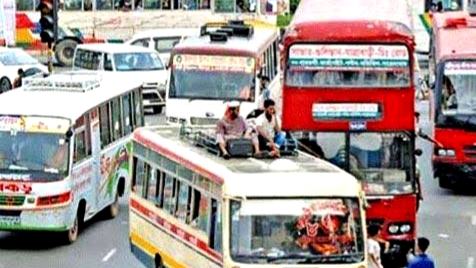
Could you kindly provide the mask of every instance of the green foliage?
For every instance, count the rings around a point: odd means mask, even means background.
[[[291,21],[292,17],[292,15],[288,14],[281,14],[277,16],[277,26],[281,28],[284,27],[288,26]]]
[[[293,14],[294,14],[299,4],[300,0],[290,0],[290,13]]]

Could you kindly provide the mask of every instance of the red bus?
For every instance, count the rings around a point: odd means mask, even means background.
[[[394,265],[400,267],[406,264],[406,253],[413,248],[416,231],[416,216],[419,192],[415,163],[415,109],[414,56],[415,46],[410,8],[405,1],[351,0],[302,0],[283,38],[283,50],[285,65],[283,91],[282,125],[284,130],[309,134],[300,138],[301,143],[323,157],[351,172],[361,180],[370,204],[367,214],[369,222],[381,225],[381,237],[390,243],[390,248],[382,259],[386,268]]]
[[[468,13],[460,12],[460,18],[453,14],[435,14],[434,19],[432,57],[434,64],[435,81],[430,103],[431,119],[433,127],[433,137],[437,144],[434,148],[433,157],[433,165],[434,177],[438,179],[440,187],[452,189],[459,184],[474,181],[476,177],[476,92],[476,47],[470,42],[476,35],[476,18],[471,17]],[[455,42],[455,40],[469,40],[467,42]]]

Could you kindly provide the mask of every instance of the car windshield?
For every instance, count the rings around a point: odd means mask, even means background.
[[[347,134],[343,133],[320,132],[315,135],[317,145],[322,151],[324,158],[341,167],[348,170],[355,176],[362,181],[363,187],[367,195],[391,195],[412,193],[414,189],[413,183],[414,177],[412,174],[414,157],[412,150],[412,138],[406,133],[382,133],[372,132]],[[349,135],[350,144],[346,147],[346,135]],[[346,148],[350,148],[347,152]]]
[[[236,262],[251,264],[251,263],[270,264],[303,264],[332,263],[337,264],[356,263],[364,260],[364,239],[362,231],[362,221],[358,198],[330,198],[324,199],[312,198],[310,199],[248,199],[244,202],[232,201],[230,206],[231,228],[231,258]]]
[[[119,53],[113,55],[116,71],[149,71],[164,70],[164,66],[157,53],[141,52],[134,53]]]
[[[476,61],[451,61],[446,63],[445,62],[444,74],[441,78],[441,97],[440,101],[441,109],[443,115],[471,115],[476,114]]]
[[[16,131],[0,131],[0,172],[27,172],[38,171],[55,174],[66,174],[68,170],[69,143],[65,139],[64,134],[41,133],[37,132],[33,133]]]
[[[213,99],[211,100],[231,100],[254,101],[255,91],[254,59],[245,57],[211,56],[206,55],[202,56],[198,55],[176,55],[174,58],[169,94],[169,98]]]
[[[410,59],[408,51],[405,46],[397,45],[347,45],[297,44],[292,46],[289,51],[289,58],[287,63],[286,78],[286,84],[290,86],[299,87],[364,87],[369,88],[388,87],[392,88],[399,87],[407,87],[411,85],[410,69]]]
[[[30,65],[38,64],[38,61],[31,56],[26,52],[22,50],[18,49],[11,49],[4,51],[0,52],[0,63],[6,66]]]

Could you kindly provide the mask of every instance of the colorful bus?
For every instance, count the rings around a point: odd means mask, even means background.
[[[209,268],[228,267],[281,267],[285,265],[295,267],[348,267],[367,268],[367,257],[365,243],[365,226],[364,193],[359,182],[350,174],[327,162],[303,153],[278,159],[237,158],[226,160],[197,145],[216,130],[208,127],[180,129],[176,125],[136,129],[133,139],[133,181],[130,199],[130,240],[132,253],[147,267],[205,267]]]
[[[453,188],[467,182],[474,182],[476,162],[476,148],[475,144],[476,138],[476,112],[474,108],[476,103],[475,91],[476,87],[476,48],[472,42],[454,42],[454,40],[470,40],[476,35],[476,18],[470,17],[468,13],[459,12],[460,17],[444,13],[434,17],[434,31],[433,53],[435,77],[434,89],[430,101],[430,111],[433,130],[433,138],[436,142],[433,153],[433,165],[434,177],[438,179],[440,188]]]
[[[39,77],[25,78],[23,87],[3,94],[0,101],[0,230],[18,231],[25,230],[34,230],[62,232],[67,243],[75,242],[84,222],[90,219],[99,212],[104,210],[111,219],[119,214],[119,197],[124,195],[130,184],[132,147],[130,135],[135,128],[143,125],[143,115],[140,83],[129,81],[103,83],[97,75],[90,73],[65,73],[51,75],[47,78]]]
[[[174,47],[171,54],[170,67],[170,79],[167,87],[166,102],[166,112],[167,122],[173,124],[184,122],[195,125],[204,125],[216,123],[225,113],[225,101],[236,100],[241,102],[241,111],[245,116],[260,107],[262,96],[261,77],[267,77],[270,81],[269,87],[272,92],[277,92],[279,88],[279,64],[278,45],[279,37],[277,28],[254,28],[245,24],[241,21],[233,21],[229,23],[209,23],[200,28],[200,37],[192,37],[188,38]]]
[[[287,131],[302,132],[301,144],[316,154],[349,171],[360,179],[370,205],[367,215],[368,223],[381,225],[381,236],[390,242],[390,249],[383,257],[385,267],[406,265],[406,253],[413,248],[416,235],[416,215],[419,193],[415,164],[415,128],[414,37],[412,31],[411,14],[406,1],[357,0],[352,2],[341,0],[302,0],[283,39],[285,65],[283,91],[282,128]]]

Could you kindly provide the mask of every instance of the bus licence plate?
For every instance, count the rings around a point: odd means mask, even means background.
[[[21,224],[21,220],[19,216],[0,216],[0,226],[16,226]]]

